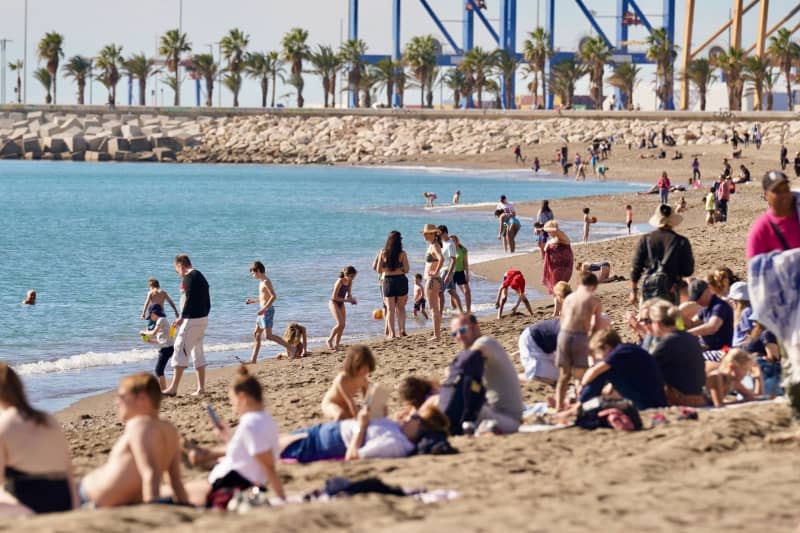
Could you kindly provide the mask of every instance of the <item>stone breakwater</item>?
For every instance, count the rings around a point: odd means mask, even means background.
[[[724,144],[734,129],[742,133],[758,122],[765,144],[791,143],[800,138],[800,121],[787,118],[769,121],[767,116],[756,119],[698,120],[675,118],[656,119],[559,117],[521,119],[470,117],[453,118],[408,116],[313,115],[305,116],[254,114],[239,116],[182,116],[136,113],[75,114],[40,111],[26,112],[0,112],[0,158],[59,159],[98,161],[157,161],[304,164],[378,164],[423,155],[473,155],[509,149],[518,144],[529,145],[543,143],[587,143],[598,137],[613,136],[617,143],[637,143],[652,130],[659,134],[663,126],[679,145]]]

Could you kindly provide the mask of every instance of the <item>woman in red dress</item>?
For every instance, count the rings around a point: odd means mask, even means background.
[[[560,281],[569,282],[572,274],[574,258],[569,239],[565,233],[559,229],[558,221],[550,220],[545,224],[543,229],[547,233],[548,237],[544,247],[544,259],[542,281],[543,285],[547,288],[549,294],[553,295],[553,287]]]

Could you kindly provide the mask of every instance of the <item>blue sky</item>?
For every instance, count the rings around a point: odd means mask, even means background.
[[[65,36],[64,50],[67,57],[75,54],[94,55],[104,45],[112,42],[123,45],[124,55],[139,52],[154,56],[157,37],[178,24],[179,0],[138,0],[134,2],[119,2],[111,0],[29,0],[28,75],[36,67],[35,48],[37,40],[47,31],[56,30]],[[278,50],[281,37],[290,28],[300,26],[310,30],[309,44],[339,44],[342,33],[347,36],[348,0],[226,0],[183,0],[183,27],[196,51],[205,52],[230,28],[238,27],[251,35],[250,50]],[[389,53],[391,45],[391,0],[361,0],[360,35],[368,44],[370,53]],[[566,50],[575,48],[580,38],[590,33],[591,27],[571,0],[557,0],[556,46]],[[23,0],[0,0],[0,38],[13,39],[7,46],[6,62],[23,57]],[[695,20],[694,43],[704,40],[726,19],[732,2],[728,0],[699,0]],[[427,32],[442,37],[417,0],[403,0],[403,41]],[[538,3],[540,23],[544,25],[544,0],[518,0],[518,45],[536,25]],[[461,30],[460,17],[463,0],[429,0],[456,40],[460,42]],[[240,98],[242,106],[260,106],[259,88],[255,81],[246,80]],[[586,5],[601,17],[613,16],[617,0],[586,0]],[[747,47],[754,40],[758,9],[757,5],[744,18],[743,41]],[[639,0],[639,5],[655,26],[660,26],[661,0]],[[795,5],[795,0],[771,0],[770,5],[770,26]],[[74,82],[59,77],[59,103],[73,103],[76,99]],[[306,84],[306,102],[312,104],[321,102],[321,91],[318,80],[309,75]],[[496,46],[488,33],[476,20],[476,44],[490,48]],[[43,103],[44,93],[38,83],[31,79],[28,89],[28,102]],[[684,1],[677,0],[677,42],[682,42]],[[194,85],[184,81],[182,88],[182,103],[194,104]],[[498,18],[500,0],[486,0],[489,18]],[[102,86],[95,84],[93,91],[94,104],[104,102],[107,94]],[[614,18],[599,18],[605,31],[613,40]],[[14,76],[7,71],[6,101],[13,99]],[[118,104],[127,102],[127,83],[121,82],[118,88]],[[161,84],[163,91],[164,103],[172,104],[172,91]],[[644,39],[644,30],[631,30],[631,39]],[[223,89],[222,105],[231,105],[231,94]],[[727,32],[716,41],[723,45],[727,43]],[[287,88],[279,87],[278,95],[290,92]],[[799,14],[790,20],[792,27],[800,18]],[[648,69],[644,76],[653,77]]]

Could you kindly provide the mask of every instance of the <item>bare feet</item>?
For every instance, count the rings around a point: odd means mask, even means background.
[[[191,392],[191,396],[197,397],[205,395],[205,393],[206,393],[204,389],[199,389],[192,393]]]
[[[164,396],[171,397],[175,397],[177,396],[176,392],[171,391],[167,390],[162,390],[162,395]]]

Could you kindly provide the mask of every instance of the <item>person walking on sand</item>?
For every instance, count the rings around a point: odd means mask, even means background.
[[[553,287],[560,281],[569,282],[574,266],[574,258],[569,238],[564,232],[559,229],[558,221],[552,220],[546,223],[543,229],[549,236],[544,248],[544,254],[542,278],[542,283],[547,289],[549,294],[553,295]]]
[[[633,220],[633,210],[631,204],[627,204],[625,207],[626,224],[627,230],[627,234],[631,236],[631,228]]]
[[[422,233],[425,240],[428,244],[425,258],[424,283],[426,294],[426,298],[430,308],[432,320],[433,336],[433,340],[441,340],[441,328],[442,312],[440,294],[442,283],[439,272],[444,265],[444,259],[441,249],[441,240],[439,236],[440,231],[437,227],[431,224],[426,224],[423,228]]]
[[[668,204],[668,198],[670,190],[671,184],[666,171],[664,171],[658,181],[656,185],[659,191],[660,200],[661,204]]]
[[[464,296],[464,308],[466,313],[471,313],[471,291],[469,283],[470,279],[469,267],[468,250],[461,242],[459,238],[455,235],[450,235],[451,240],[454,242],[457,251],[456,255],[455,268],[453,275],[453,279],[455,283],[461,290]]]
[[[177,331],[172,362],[174,372],[171,384],[163,393],[168,396],[173,396],[177,394],[178,386],[191,356],[197,376],[197,388],[193,395],[200,395],[205,393],[205,369],[207,365],[204,355],[203,341],[208,324],[208,317],[211,307],[209,285],[202,273],[194,268],[188,255],[181,254],[175,257],[174,263],[175,271],[181,278],[181,302],[179,316],[173,324]]]
[[[590,208],[586,207],[583,210],[583,243],[586,244],[588,243],[589,239],[590,228],[592,224],[596,223],[597,219],[590,215]]]
[[[789,162],[788,157],[788,150],[785,145],[781,145],[779,156],[781,169],[784,172]]]
[[[274,322],[275,309],[273,305],[277,297],[270,279],[266,276],[265,267],[262,262],[256,261],[251,264],[249,270],[250,274],[259,282],[259,295],[257,299],[253,298],[246,298],[246,305],[258,304],[259,308],[257,314],[256,326],[253,334],[254,338],[254,344],[249,363],[253,364],[257,361],[257,357],[261,347],[261,338],[263,333],[265,338],[278,344],[288,351],[288,346],[282,338],[272,333]]]
[[[446,306],[446,293],[450,295],[450,303],[453,310],[457,309],[461,314],[463,311],[462,305],[456,289],[456,284],[454,278],[458,250],[455,243],[450,237],[448,229],[446,225],[438,225],[441,242],[444,262],[441,268],[440,275],[442,282],[442,290],[440,294],[441,306],[442,311]]]
[[[559,369],[559,374],[556,386],[556,410],[561,410],[565,408],[566,393],[570,380],[580,380],[589,365],[589,338],[602,319],[602,305],[600,301],[594,294],[598,285],[597,277],[591,273],[584,273],[581,277],[581,282],[578,288],[564,299],[560,317],[560,328],[557,340],[557,351],[556,362]]]
[[[144,503],[153,503],[160,499],[162,478],[166,473],[169,478],[173,503],[185,504],[188,498],[181,476],[181,436],[173,424],[159,418],[159,407],[163,396],[155,376],[147,373],[138,373],[122,379],[117,392],[117,404],[119,417],[124,426],[123,434],[113,446],[104,465],[90,472],[81,480],[78,491],[82,504],[92,503],[97,507],[110,507]]]
[[[165,309],[165,302],[169,304],[175,313],[176,317],[179,316],[178,310],[173,301],[167,292],[161,288],[158,279],[154,278],[150,278],[148,281],[148,291],[142,312],[141,319],[149,319],[149,313],[147,313],[151,305],[156,304]]]
[[[538,174],[539,170],[540,170],[541,166],[539,158],[536,155],[533,159],[531,168],[533,172]]]
[[[694,157],[691,165],[692,171],[692,182],[699,181],[701,180],[700,165],[698,158]]]
[[[357,304],[357,300],[352,295],[352,285],[357,274],[356,269],[352,266],[348,266],[341,272],[334,286],[329,303],[329,308],[336,322],[327,340],[326,345],[334,351],[338,350],[346,323],[346,314],[345,303]]]
[[[525,163],[526,159],[526,157],[522,155],[521,146],[522,145],[517,144],[514,149],[513,152],[515,156],[515,164],[519,164],[520,162]]]
[[[386,322],[386,330],[385,334],[387,338],[396,338],[400,336],[406,336],[406,309],[409,287],[408,279],[406,275],[410,270],[407,256],[402,247],[402,237],[399,231],[391,231],[388,236],[384,248],[379,254],[378,267],[383,279],[382,292],[384,296],[384,305],[387,311]]]

